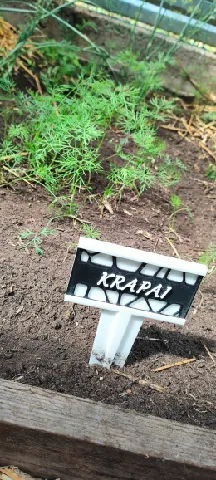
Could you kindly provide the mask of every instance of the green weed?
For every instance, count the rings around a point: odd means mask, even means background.
[[[0,92],[1,90],[5,93],[10,93],[14,90],[15,86],[15,82],[14,81],[10,76],[8,76],[0,78]],[[5,94],[3,98],[5,99]]]
[[[212,111],[206,112],[201,115],[201,119],[205,122],[207,123],[212,122],[216,122],[216,113],[214,110],[213,112],[213,107],[212,107]],[[215,80],[216,82],[216,79]]]
[[[210,275],[216,272],[216,246],[211,242],[210,242],[206,250],[200,254],[200,255],[198,259],[199,262],[207,265],[208,269],[208,271]]]
[[[182,208],[182,201],[180,197],[181,196],[179,196],[175,194],[174,194],[170,196],[170,203],[173,209],[173,213],[176,214],[178,210],[179,210],[181,206]]]
[[[73,195],[65,195],[63,196],[55,197],[51,204],[50,203],[50,207],[53,211],[53,220],[58,218],[67,217],[74,219],[75,219],[78,213],[78,207],[76,203],[74,202]]]
[[[184,174],[186,170],[186,166],[179,159],[175,159],[173,160],[167,155],[166,155],[163,162],[158,166],[157,175],[159,182],[166,188],[171,187],[177,183],[181,180],[182,174]],[[172,205],[172,200],[171,203]]]
[[[143,193],[145,189],[150,188],[153,184],[155,180],[155,177],[151,169],[146,166],[144,162],[138,157],[138,158],[132,155],[124,156],[122,153],[120,157],[126,160],[125,166],[119,168],[116,164],[111,164],[110,172],[108,177],[110,182],[109,192],[113,192],[117,190],[119,198],[121,198],[124,189],[134,190],[139,195]]]
[[[81,23],[76,25],[76,29],[81,32],[86,29],[86,28],[91,29],[96,32],[98,31],[98,29],[96,23],[93,21],[88,20],[87,22],[84,18],[82,20],[81,18]]]
[[[207,171],[206,169],[205,176],[207,177],[211,180],[216,180],[216,165],[215,165],[211,163],[208,166]]]
[[[120,78],[124,81],[133,82],[135,87],[139,88],[141,97],[156,91],[160,91],[162,88],[162,83],[161,74],[164,70],[166,63],[165,58],[163,54],[159,54],[157,58],[152,61],[140,60],[140,52],[135,53],[130,49],[126,49],[117,54],[111,61],[118,67],[119,71]]]
[[[47,42],[43,42],[42,45],[38,45],[37,49],[41,48],[43,57],[42,68],[40,75],[41,78],[45,87],[51,85],[55,86],[72,82],[74,78],[78,76],[84,69],[79,60],[80,48],[73,45],[69,42],[63,41],[61,42],[49,41]]]
[[[86,223],[84,223],[82,227],[82,234],[87,237],[89,238],[96,239],[101,239],[101,232],[97,229],[92,226],[94,225],[90,225]]]
[[[169,218],[169,228],[170,232],[174,233],[176,232],[175,227],[175,223],[176,215],[184,211],[188,213],[189,218],[191,218],[193,217],[191,212],[189,208],[183,204],[180,196],[175,194],[172,194],[170,197],[170,204],[172,207],[173,211]]]
[[[19,246],[20,248],[24,248],[33,247],[35,250],[36,254],[41,255],[43,255],[43,251],[42,249],[39,245],[42,243],[43,239],[48,237],[51,235],[55,234],[55,229],[49,229],[48,226],[51,222],[48,222],[47,226],[42,228],[43,229],[39,232],[35,233],[30,230],[30,229],[26,228],[25,232],[21,233],[18,238],[19,240]]]

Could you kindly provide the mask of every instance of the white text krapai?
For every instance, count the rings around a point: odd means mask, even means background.
[[[104,271],[100,279],[97,283],[97,286],[102,286],[106,288],[115,288],[120,291],[123,291],[128,288],[130,292],[138,295],[143,291],[143,295],[147,297],[151,295],[155,295],[155,298],[164,299],[173,288],[168,286],[168,287],[164,289],[161,283],[160,283],[152,288],[152,283],[149,281],[145,281],[139,282],[137,278],[135,278],[129,282],[126,283],[126,280],[124,276],[113,274],[115,273],[107,274],[109,273]]]

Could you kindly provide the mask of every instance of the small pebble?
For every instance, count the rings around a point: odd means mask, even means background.
[[[60,322],[58,320],[56,323],[55,321],[53,325],[56,330],[62,329],[61,328],[62,326]]]
[[[13,357],[13,353],[11,352],[7,352],[4,354],[4,358],[7,359],[11,359]]]

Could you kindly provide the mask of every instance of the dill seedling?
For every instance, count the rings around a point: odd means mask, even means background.
[[[186,211],[189,217],[192,218],[192,214],[189,208],[183,204],[181,199],[179,195],[173,194],[170,197],[170,204],[172,207],[173,211],[169,218],[169,231],[175,233],[175,221],[176,215],[180,213],[181,212]]]
[[[90,225],[86,223],[84,223],[82,227],[82,231],[83,235],[89,238],[96,239],[101,239],[101,232],[97,229],[92,226],[94,225]]]
[[[208,246],[205,251],[201,253],[198,259],[199,262],[207,265],[209,275],[211,275],[216,272],[216,246],[212,243],[214,242],[210,242]]]
[[[55,229],[49,229],[48,227],[52,220],[48,222],[47,226],[43,227],[41,231],[36,233],[32,232],[30,229],[26,228],[25,232],[21,233],[18,237],[19,241],[19,246],[20,248],[24,248],[33,247],[34,248],[37,255],[43,255],[43,251],[41,247],[39,245],[42,243],[43,239],[48,237],[51,235],[55,234]]]
[[[207,171],[206,169],[205,176],[207,177],[211,180],[215,181],[216,179],[216,165],[215,165],[211,163],[208,166]]]
[[[75,219],[78,213],[79,209],[77,205],[74,201],[73,199],[73,195],[65,195],[63,196],[55,197],[49,207],[53,210],[53,220],[58,218],[67,217],[74,219]]]
[[[80,78],[74,86],[49,87],[47,94],[41,96],[36,93],[20,94],[16,97],[16,101],[21,123],[12,124],[7,130],[7,143],[3,142],[0,154],[4,158],[8,153],[8,140],[13,148],[13,153],[17,155],[16,160],[12,167],[18,173],[20,178],[24,177],[30,182],[36,182],[44,185],[47,190],[54,195],[66,186],[70,188],[72,197],[79,189],[90,188],[92,177],[103,172],[103,168],[100,150],[107,132],[111,126],[116,126],[121,129],[124,134],[132,140],[136,151],[134,155],[128,155],[125,150],[127,142],[119,148],[118,154],[124,162],[123,168],[111,164],[111,169],[107,176],[109,182],[108,187],[120,189],[129,188],[141,193],[153,184],[155,173],[151,167],[151,161],[161,154],[164,146],[157,138],[155,128],[149,119],[149,111],[152,116],[152,105],[150,111],[145,101],[140,105],[140,90],[130,85],[117,87],[113,81],[102,77],[102,75],[85,78]],[[22,160],[22,152],[25,152],[25,164]],[[6,163],[7,168],[12,165]]]
[[[180,181],[182,176],[186,170],[186,166],[179,159],[175,159],[173,160],[167,155],[166,155],[163,161],[158,167],[157,171],[157,175],[159,182],[160,183],[166,188],[171,187]]]

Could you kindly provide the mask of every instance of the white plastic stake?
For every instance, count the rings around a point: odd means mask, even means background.
[[[122,338],[117,351],[113,362],[116,366],[123,367],[127,358],[130,353],[132,347],[138,334],[143,323],[144,319],[139,316],[132,315],[128,324],[124,335]]]
[[[89,364],[98,365],[109,368],[113,362],[117,366],[123,367],[132,347],[133,344],[143,322],[143,318],[132,315],[128,312],[120,311],[116,313],[112,311],[104,310],[103,309],[97,329],[95,340],[93,346]]]

